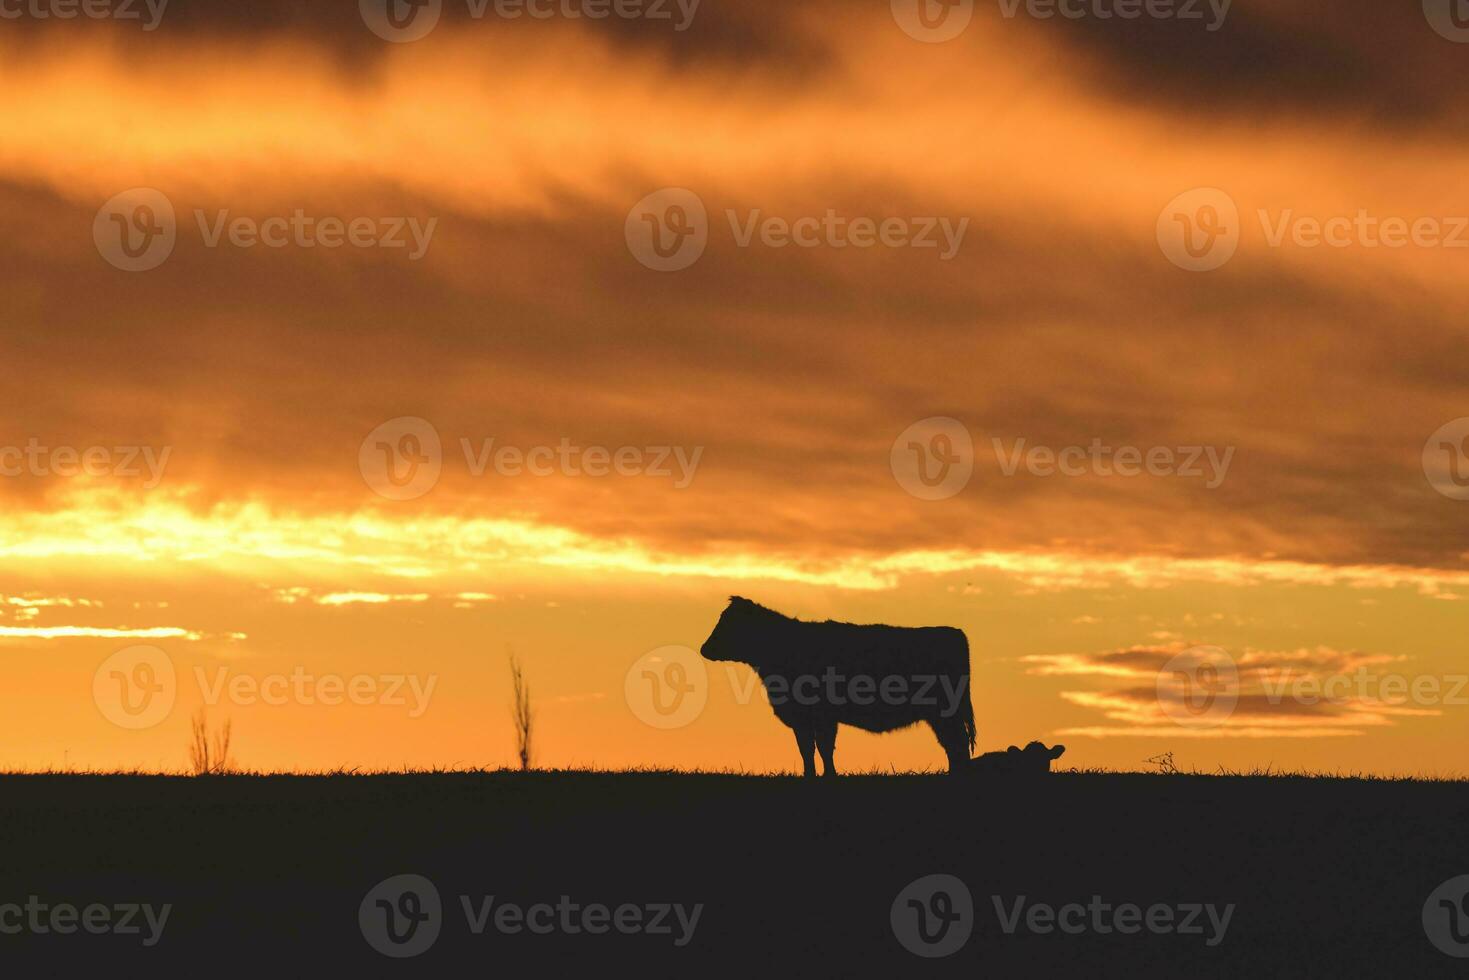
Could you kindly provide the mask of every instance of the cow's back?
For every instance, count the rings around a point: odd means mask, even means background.
[[[832,720],[877,732],[890,731],[954,710],[958,699],[968,705],[968,643],[963,631],[949,627],[902,627],[831,622],[797,622],[774,648],[760,670],[776,714],[789,725],[814,718]],[[815,678],[804,682],[804,698],[797,698],[797,685],[804,678]]]

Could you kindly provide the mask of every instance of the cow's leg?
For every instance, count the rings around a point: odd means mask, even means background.
[[[934,720],[929,720],[929,724],[946,755],[951,773],[962,773],[969,762],[968,737],[961,722],[956,718],[941,718]]]
[[[967,738],[962,732],[944,747],[948,759],[950,774],[960,774],[966,770],[970,759]]]
[[[814,727],[815,742],[823,761],[823,776],[834,776],[836,772],[834,760],[834,750],[838,724],[834,721],[818,721]]]
[[[815,757],[815,742],[813,728],[809,722],[803,722],[792,726],[800,753],[803,761],[803,775],[813,778],[816,774]]]

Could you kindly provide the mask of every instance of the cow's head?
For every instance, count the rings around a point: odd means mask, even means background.
[[[731,596],[729,604],[721,615],[714,629],[699,651],[704,658],[713,661],[735,661],[750,663],[761,648],[760,635],[763,628],[769,624],[772,612],[750,600],[737,596]]]
[[[1049,748],[1039,741],[1032,741],[1022,750],[1012,745],[1008,750],[1008,754],[1015,765],[1015,771],[1027,773],[1049,773],[1051,762],[1061,756],[1066,750],[1064,744]]]
[[[1023,750],[1013,745],[1006,750],[985,753],[970,760],[970,771],[977,774],[1011,777],[1026,777],[1049,772],[1051,762],[1065,753],[1065,745],[1049,748],[1039,741],[1032,741]]]

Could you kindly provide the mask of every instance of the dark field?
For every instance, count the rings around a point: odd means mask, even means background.
[[[153,968],[199,976],[244,974],[497,975],[584,966],[606,975],[909,976],[1452,976],[1469,968],[1431,945],[1421,918],[1426,899],[1443,881],[1469,872],[1469,783],[1062,773],[1030,782],[966,781],[940,776],[855,776],[833,780],[681,774],[488,773],[306,777],[0,776],[0,903],[173,905],[154,946],[141,913],[139,934],[0,934],[0,962],[11,977],[102,964],[118,975],[141,976]],[[1087,905],[1095,894],[1107,907],[1171,905],[1180,925],[1190,904],[1235,905],[1223,935],[1200,913],[1197,933],[1098,933],[1090,910],[1082,933],[1003,931],[993,901]],[[471,930],[459,897],[519,905],[576,903],[565,919],[578,928],[588,905],[636,905],[649,925],[660,903],[704,906],[690,935],[669,911],[660,934],[537,934]],[[371,948],[358,922],[359,905],[379,881],[405,872],[428,877],[443,900],[439,938],[417,957],[394,961]],[[961,878],[973,896],[973,934],[955,954],[922,959],[900,945],[889,917],[896,898],[911,881],[940,872]]]

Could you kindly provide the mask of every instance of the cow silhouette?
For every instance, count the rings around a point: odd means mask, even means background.
[[[975,744],[976,732],[971,700],[968,643],[963,631],[947,627],[909,628],[879,625],[803,621],[789,617],[744,598],[733,596],[700,652],[707,660],[744,662],[756,670],[777,718],[793,730],[807,777],[816,775],[814,751],[820,749],[824,775],[835,775],[834,750],[839,723],[880,734],[922,722],[928,724],[947,756],[951,773],[963,771]]]
[[[969,771],[976,774],[1011,775],[1025,776],[1049,773],[1051,762],[1065,753],[1065,746],[1057,744],[1054,748],[1049,748],[1039,741],[1032,741],[1022,750],[1012,744],[1007,750],[985,753],[970,760]]]

